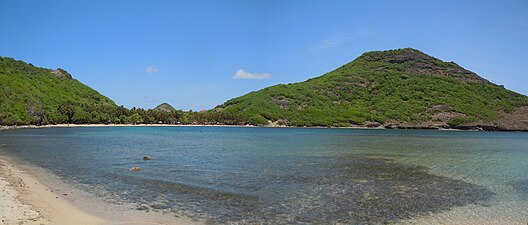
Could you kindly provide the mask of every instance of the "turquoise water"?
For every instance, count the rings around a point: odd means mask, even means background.
[[[1,154],[47,169],[69,183],[113,204],[130,203],[138,210],[151,209],[205,220],[209,223],[263,223],[280,224],[303,223],[341,223],[368,224],[405,222],[422,219],[441,223],[445,219],[464,219],[460,214],[481,217],[485,215],[496,218],[503,217],[512,222],[528,221],[528,133],[474,132],[424,130],[367,130],[345,129],[192,127],[95,127],[91,128],[59,128],[14,130],[0,133],[0,143],[8,145]],[[135,172],[128,169],[137,165],[143,169]],[[142,156],[148,156],[152,160],[144,161]]]

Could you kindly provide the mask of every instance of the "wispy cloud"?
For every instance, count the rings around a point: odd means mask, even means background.
[[[331,38],[323,40],[319,43],[315,45],[304,50],[302,53],[307,54],[312,54],[320,52],[326,50],[334,48],[339,46],[346,42],[349,39],[345,37],[333,37],[335,38]]]
[[[152,66],[148,66],[145,68],[145,72],[151,74],[159,72],[159,70],[156,66],[150,65]]]
[[[347,40],[344,38],[336,38],[332,39],[328,39],[324,40],[318,45],[313,48],[315,50],[323,50],[333,48],[338,46],[344,43]]]
[[[346,35],[339,35],[325,39],[301,52],[303,54],[313,54],[332,49],[339,47],[344,44],[353,40],[372,36],[372,32],[368,30],[358,30],[354,32],[354,33]]]
[[[150,103],[154,103],[159,104],[163,102],[163,98],[159,97],[146,96],[142,97],[144,98],[144,102],[150,104]]]
[[[251,73],[247,72],[242,69],[239,69],[235,74],[233,77],[233,79],[269,79],[273,76],[271,74],[267,73],[259,73],[261,74],[255,73]]]

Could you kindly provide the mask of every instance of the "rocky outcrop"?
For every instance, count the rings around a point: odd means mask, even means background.
[[[510,113],[504,113],[499,116],[495,121],[494,123],[502,130],[517,131],[528,131],[528,106],[523,106],[525,107],[520,107]]]
[[[428,75],[449,77],[459,79],[467,82],[486,83],[490,82],[479,76],[475,73],[464,68],[453,62],[444,62],[434,57],[428,55],[416,49],[407,48],[405,49],[395,50],[383,52],[370,52],[365,54],[369,56],[367,57],[363,56],[369,61],[376,61],[385,63],[388,65],[395,65],[400,72],[417,75]],[[378,67],[377,70],[383,69],[385,67]],[[396,66],[401,64],[406,64],[406,66]]]
[[[59,68],[55,69],[57,70],[51,70],[51,73],[55,75],[56,77],[60,78],[73,79],[71,74],[69,74],[66,70]]]
[[[272,98],[272,102],[279,106],[280,108],[284,109],[288,109],[289,107],[289,99],[288,99],[283,96],[279,96],[279,97]]]

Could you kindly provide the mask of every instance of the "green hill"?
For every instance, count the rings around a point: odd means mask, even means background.
[[[174,107],[167,103],[163,103],[159,105],[152,110],[154,110],[158,111],[171,112],[177,111]]]
[[[25,62],[6,57],[0,57],[0,125],[36,125],[69,123],[82,124],[195,124],[236,124],[241,125],[246,123],[245,117],[237,113],[221,112],[185,112],[175,109],[167,103],[162,104],[155,108],[146,110],[141,108],[126,109],[122,106],[118,106],[111,100],[91,88],[72,78],[70,74],[62,69],[54,70],[36,67]]]
[[[331,72],[304,82],[271,86],[228,101],[214,109],[218,112],[222,111],[242,113],[251,124],[306,126],[335,126],[340,127],[363,126],[382,126],[390,128],[477,128],[492,130],[528,130],[528,97],[514,92],[492,83],[452,62],[444,62],[412,48],[394,50],[367,52],[351,62],[346,64]]]
[[[67,72],[62,69],[51,70],[43,68],[39,68],[24,62],[5,57],[0,57],[0,124],[7,125],[38,124],[75,122],[78,123],[107,123],[111,120],[111,116],[118,108],[113,101],[87,86],[76,80]]]

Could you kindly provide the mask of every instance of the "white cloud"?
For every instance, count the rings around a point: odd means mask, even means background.
[[[151,74],[159,72],[159,70],[156,66],[150,65],[152,66],[148,66],[145,68],[145,72]]]
[[[249,73],[243,70],[244,69],[239,69],[235,74],[233,77],[233,79],[269,79],[273,76],[271,74],[267,73],[260,73],[262,74],[254,73]]]

